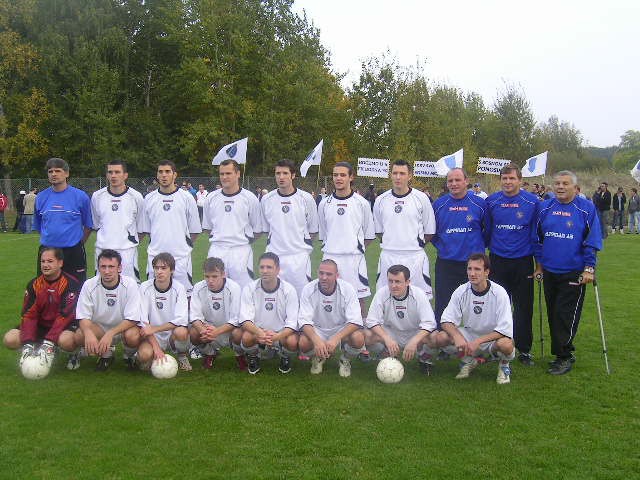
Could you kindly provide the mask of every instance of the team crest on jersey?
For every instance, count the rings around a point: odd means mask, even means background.
[[[401,319],[404,318],[405,314],[404,311],[400,310],[397,310],[396,313],[397,317]]]
[[[164,309],[163,308],[163,302],[157,301],[156,304],[157,308],[160,310]]]
[[[115,305],[116,301],[116,300],[112,298],[108,298],[107,300],[107,304],[109,307],[113,307]]]
[[[112,203],[111,207],[112,211],[118,211],[119,207],[120,206],[116,203]]]
[[[283,213],[287,213],[291,210],[290,209],[289,205],[283,205],[282,207],[282,211]]]
[[[212,305],[213,310],[219,310],[221,306],[219,302],[215,301]]]
[[[475,305],[473,310],[475,314],[481,314],[482,312],[482,307],[481,307],[477,305]]]
[[[516,212],[516,216],[518,219],[522,219],[524,217],[524,213],[520,211],[518,211]]]
[[[399,213],[402,212],[403,207],[401,206],[403,205],[396,204],[394,209],[395,213]]]
[[[171,205],[170,203],[166,203],[163,205],[163,209],[166,211],[169,211],[171,209]]]
[[[574,223],[570,220],[566,222],[566,224],[568,228],[572,228],[574,224],[572,224]]]
[[[469,223],[471,223],[473,220],[473,216],[471,215],[467,215],[466,217],[466,221]]]
[[[339,207],[337,210],[337,214],[340,215],[344,215],[345,211],[346,210],[342,207]]]
[[[331,312],[332,310],[332,305],[328,304],[327,305],[323,305],[325,306],[323,307],[326,312]]]
[[[230,204],[226,204],[224,208],[225,212],[229,212],[233,209],[232,208]]]
[[[265,304],[265,308],[268,312],[269,311],[273,310],[274,306],[272,302],[268,302]]]

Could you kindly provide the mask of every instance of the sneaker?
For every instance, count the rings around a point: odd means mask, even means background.
[[[350,360],[344,357],[341,357],[339,361],[339,376],[345,378],[350,377],[351,373],[351,364]]]
[[[202,359],[203,355],[201,351],[200,351],[199,347],[194,345],[190,348],[189,353],[189,357],[194,360]]]
[[[324,359],[320,359],[319,357],[315,356],[314,356],[311,361],[311,365],[310,372],[312,374],[321,374],[323,370],[323,365],[325,361]]]
[[[475,358],[470,361],[466,362],[460,362],[460,370],[456,377],[454,378],[458,379],[465,379],[469,377],[471,372],[477,367],[478,363]]]
[[[138,367],[135,355],[131,357],[126,357],[123,359],[126,365],[128,371],[135,371],[139,368]]]
[[[283,374],[288,374],[291,370],[291,361],[289,356],[281,356],[280,359],[279,368],[278,370]]]
[[[24,361],[27,357],[32,356],[34,353],[34,347],[31,343],[26,343],[22,348],[20,357],[19,358],[19,365],[21,366]]]
[[[552,367],[560,361],[560,360],[557,356],[556,358],[548,363],[549,367]],[[572,364],[575,363],[576,359],[575,355],[572,352],[569,360]]]
[[[258,355],[252,355],[248,356],[248,372],[253,375],[257,374],[260,370],[260,360]]]
[[[204,355],[202,363],[202,367],[205,369],[211,369],[215,360],[217,357],[217,355]]]
[[[446,361],[450,359],[450,355],[447,351],[443,350],[440,350],[437,356],[437,360],[440,361]]]
[[[100,372],[104,372],[108,370],[111,366],[113,363],[114,359],[113,355],[109,357],[100,357],[97,362],[95,367],[95,371]]]
[[[362,350],[358,355],[359,360],[365,363],[371,362],[373,359],[368,350]]]
[[[500,363],[497,376],[496,381],[499,384],[506,384],[510,383],[510,376],[511,372],[510,367],[508,363]]]
[[[531,353],[525,353],[521,352],[518,356],[518,360],[522,365],[530,367],[535,365],[535,361],[534,363]]]
[[[188,355],[183,353],[178,355],[178,366],[180,370],[185,371],[192,371],[192,367],[189,360]]]
[[[76,370],[80,367],[80,362],[79,353],[73,353],[68,356],[68,359],[66,367],[66,368],[71,371]]]
[[[554,375],[562,375],[568,373],[572,368],[573,364],[570,359],[557,359],[557,361],[548,369],[548,373]]]
[[[247,371],[248,367],[247,362],[246,355],[242,354],[244,355],[238,355],[235,357],[238,368],[241,371]]]
[[[419,360],[418,364],[421,372],[422,373],[427,376],[431,376],[433,372],[433,362],[429,360],[425,361]]]

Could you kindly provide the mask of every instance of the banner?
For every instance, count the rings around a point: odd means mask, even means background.
[[[499,175],[502,168],[508,164],[513,163],[509,160],[503,159],[498,159],[483,157],[479,157],[477,169],[476,173],[480,173],[489,174]]]
[[[547,158],[547,151],[542,153],[528,159],[527,160],[522,168],[522,177],[530,177],[541,176],[545,175],[546,170]]]
[[[461,149],[454,153],[441,158],[435,163],[435,167],[437,172],[440,176],[446,176],[451,169],[456,168],[462,168],[463,164],[463,149]]]
[[[437,162],[427,161],[415,161],[413,167],[413,175],[417,177],[439,177],[439,176],[436,170],[435,163]]]
[[[638,160],[634,167],[630,172],[631,176],[638,182],[640,183],[640,160]]]
[[[235,160],[239,164],[246,164],[246,157],[248,138],[247,137],[230,144],[222,147],[218,153],[214,157],[212,161],[212,165],[219,165],[223,161],[229,159]]]
[[[389,175],[389,159],[384,159],[358,158],[357,176],[387,178]]]
[[[311,165],[320,165],[321,163],[322,152],[323,144],[323,139],[318,144],[310,153],[300,166],[300,172],[302,177],[306,177],[307,172]]]

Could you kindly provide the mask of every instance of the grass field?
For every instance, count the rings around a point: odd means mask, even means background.
[[[0,478],[17,479],[223,478],[228,479],[378,479],[383,478],[630,479],[640,472],[638,441],[640,433],[640,402],[637,362],[640,238],[634,235],[610,236],[600,257],[599,280],[612,374],[605,375],[593,288],[589,288],[576,345],[578,361],[570,374],[556,378],[545,373],[550,341],[545,327],[547,358],[540,359],[535,311],[535,367],[525,368],[514,362],[511,385],[499,386],[495,383],[496,364],[481,365],[467,381],[456,381],[457,361],[437,362],[434,377],[422,377],[414,363],[408,366],[404,381],[397,385],[382,385],[375,377],[375,365],[355,362],[351,379],[338,378],[336,360],[331,361],[321,376],[310,376],[308,363],[296,361],[291,375],[278,375],[276,361],[266,362],[260,375],[240,374],[229,351],[216,361],[213,371],[202,371],[194,361],[194,371],[168,381],[157,381],[148,374],[127,372],[119,358],[107,374],[94,373],[92,361],[85,360],[79,371],[68,372],[60,359],[47,379],[36,382],[23,380],[17,369],[17,353],[0,348]],[[0,234],[2,257],[0,331],[17,325],[24,286],[34,273],[38,235]],[[199,238],[193,258],[196,266],[206,254],[206,239]],[[368,253],[373,279],[377,244]],[[195,279],[203,275],[195,268]]]

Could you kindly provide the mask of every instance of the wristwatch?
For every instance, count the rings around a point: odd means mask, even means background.
[[[596,272],[595,271],[594,267],[590,266],[586,266],[585,268],[584,266],[584,272],[592,274]]]

